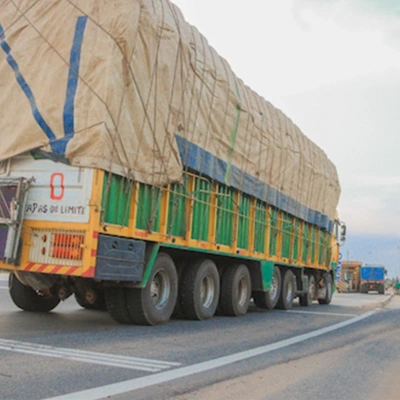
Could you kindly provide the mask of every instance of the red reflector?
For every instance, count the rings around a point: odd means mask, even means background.
[[[62,247],[53,247],[52,252],[52,257],[66,259],[73,259],[78,260],[82,259],[82,249],[78,248]]]
[[[83,251],[82,246],[84,243],[84,235],[76,234],[64,234],[58,233],[52,235],[52,241],[51,256],[57,258],[66,259],[81,260],[83,256]]]
[[[53,244],[56,246],[63,246],[68,247],[77,246],[77,247],[83,244],[84,239],[83,235],[69,234],[54,234],[53,239]]]

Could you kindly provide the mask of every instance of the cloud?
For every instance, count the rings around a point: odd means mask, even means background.
[[[367,175],[365,176],[358,176],[352,177],[353,181],[353,185],[360,186],[376,186],[379,190],[384,190],[385,187],[392,189],[398,186],[400,191],[400,176],[375,176]]]
[[[384,73],[398,74],[400,67],[400,45],[395,38],[400,38],[400,14],[391,14],[389,7],[378,7],[377,2],[338,0],[321,1],[302,0],[293,2],[293,18],[304,33],[298,37],[305,42],[301,47],[305,50],[304,55],[308,57],[310,47],[315,51],[313,60],[318,68],[317,74],[312,78],[314,82],[319,84],[358,79]]]
[[[341,199],[339,204],[340,218],[344,220],[349,227],[349,231],[360,234],[363,233],[372,233],[384,235],[396,235],[400,236],[400,216],[398,211],[400,202],[400,186],[389,179],[387,182],[370,182],[364,185],[359,182],[353,186],[347,186],[343,188]]]

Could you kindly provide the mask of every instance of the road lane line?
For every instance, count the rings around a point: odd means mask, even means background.
[[[320,312],[309,311],[291,310],[287,310],[282,312],[289,313],[310,314],[321,315],[335,316],[352,317],[356,317],[359,315],[357,314],[338,313]]]
[[[118,359],[119,360],[123,360],[139,362],[150,364],[158,366],[178,366],[182,363],[162,361],[150,359],[133,357],[106,353],[100,353],[96,352],[73,349],[67,348],[60,348],[52,346],[40,344],[17,341],[5,339],[0,339],[0,344],[7,344],[14,347],[21,347],[35,349],[41,351],[54,351],[59,352],[65,354],[73,354],[98,357]]]
[[[159,384],[165,383],[173,380],[208,371],[220,367],[277,350],[293,345],[306,340],[320,336],[345,327],[365,319],[376,313],[374,310],[351,319],[320,329],[274,343],[249,350],[192,365],[158,373],[143,377],[90,389],[50,398],[46,400],[96,400],[111,396],[117,395]]]
[[[76,350],[77,349],[60,348],[44,345],[10,340],[0,339],[0,350],[50,357],[96,364],[125,368],[150,372],[158,372],[164,369],[180,366],[181,363],[161,361],[135,357],[121,356],[110,354]]]

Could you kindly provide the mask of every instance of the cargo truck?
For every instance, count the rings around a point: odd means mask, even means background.
[[[380,265],[371,265],[367,264],[367,265],[361,267],[361,271],[360,292],[363,293],[367,293],[370,291],[378,291],[379,294],[385,294],[385,267]]]
[[[167,322],[173,314],[189,319],[205,320],[215,315],[240,316],[246,314],[252,298],[257,307],[265,309],[290,309],[297,296],[302,306],[309,306],[314,300],[329,305],[334,290],[333,277],[339,254],[339,241],[344,240],[345,230],[336,213],[340,190],[336,169],[325,153],[306,137],[290,119],[245,85],[195,28],[186,23],[179,9],[167,0],[118,1],[112,7],[105,1],[51,1],[31,3],[6,0],[2,3],[0,17],[0,109],[0,269],[10,272],[9,289],[11,298],[19,309],[34,312],[47,312],[72,295],[83,308],[107,310],[114,320],[121,323],[154,325]]]

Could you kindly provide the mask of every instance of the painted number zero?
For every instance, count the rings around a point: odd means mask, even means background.
[[[64,196],[64,190],[65,192],[64,183],[64,174],[62,173],[53,173],[50,178],[50,198],[53,200],[62,200]]]

